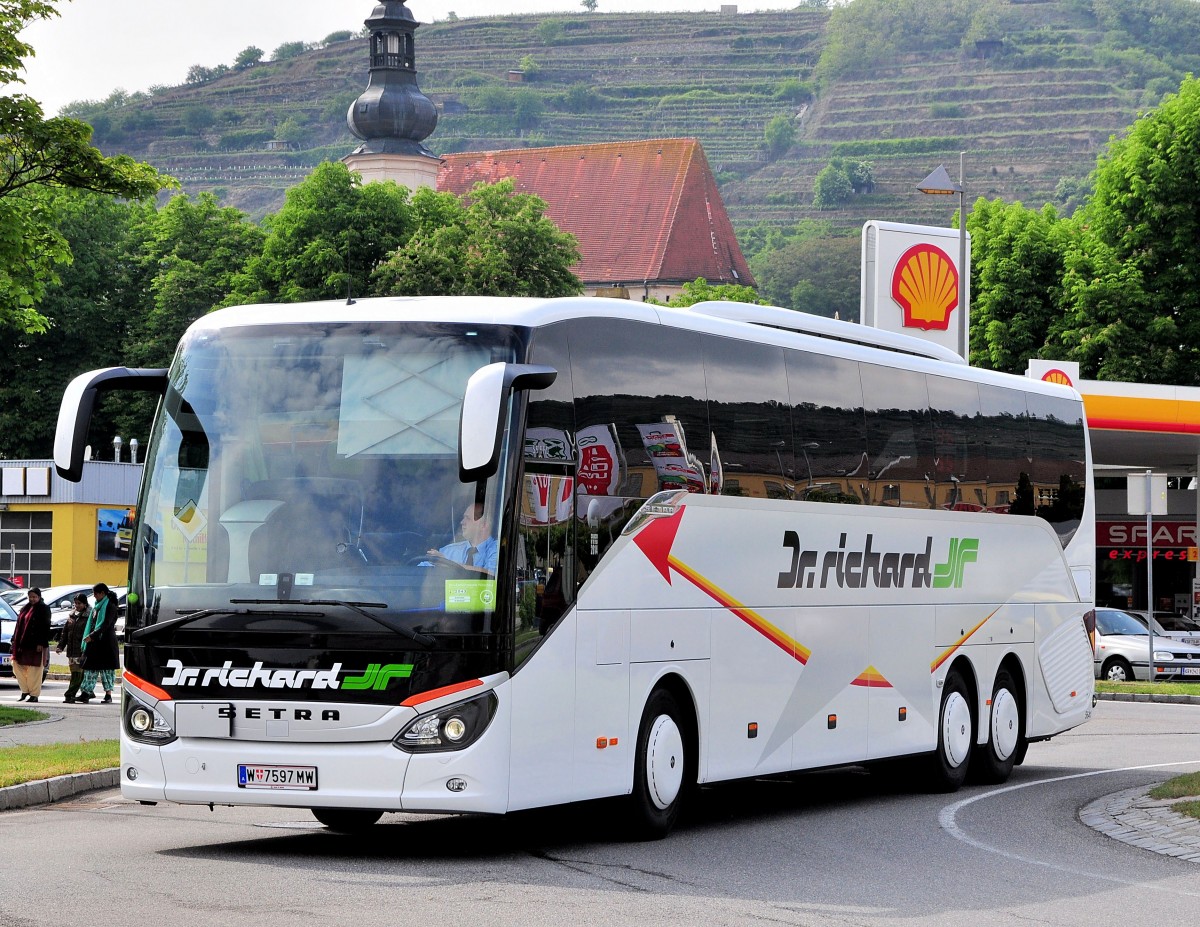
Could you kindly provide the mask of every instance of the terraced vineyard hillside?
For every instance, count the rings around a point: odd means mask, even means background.
[[[426,25],[416,32],[420,87],[443,110],[428,148],[443,152],[693,135],[701,140],[738,229],[762,222],[784,227],[817,215],[848,231],[870,218],[946,224],[957,200],[919,195],[914,186],[941,162],[956,176],[959,152],[964,152],[969,196],[1005,197],[1036,205],[1053,200],[1059,179],[1086,176],[1110,135],[1119,132],[1166,89],[1095,53],[1104,32],[1070,0],[1013,5],[1009,30],[988,58],[962,46],[900,59],[866,77],[832,80],[809,100],[830,14],[822,10],[745,14],[574,14],[492,17]],[[264,63],[205,82],[166,89],[124,105],[76,107],[74,112],[93,121],[101,147],[150,161],[180,179],[186,191],[216,190],[223,200],[257,216],[280,207],[285,191],[321,160],[343,157],[357,143],[345,128],[344,112],[366,85],[367,41],[356,37],[283,61]],[[875,188],[837,209],[820,212],[812,206],[814,178],[836,156],[873,163]],[[766,124],[781,114],[798,130],[792,148],[772,161],[763,142]]]

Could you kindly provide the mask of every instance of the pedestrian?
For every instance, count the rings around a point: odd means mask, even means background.
[[[119,665],[119,654],[116,627],[119,606],[116,597],[104,583],[97,583],[93,589],[95,603],[90,611],[85,628],[82,644],[83,650],[83,675],[82,686],[76,700],[87,704],[95,695],[96,681],[100,682],[105,692],[103,703],[111,703],[115,680],[115,671]]]
[[[42,599],[40,588],[34,587],[29,590],[27,604],[21,609],[11,640],[11,649],[14,674],[22,693],[18,701],[38,702],[44,674],[45,659],[49,649],[51,615],[49,607]]]
[[[82,685],[84,672],[83,663],[83,647],[82,643],[89,615],[88,600],[86,594],[80,593],[74,596],[73,609],[61,631],[55,653],[66,652],[70,669],[70,682],[64,698],[65,703],[74,703]]]

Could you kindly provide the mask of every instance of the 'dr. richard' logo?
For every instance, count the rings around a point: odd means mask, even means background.
[[[868,532],[862,545],[848,545],[848,535],[842,532],[837,549],[828,550],[803,550],[797,531],[784,531],[783,547],[791,553],[789,567],[778,575],[777,588],[867,588],[962,588],[966,564],[978,560],[979,540],[972,538],[951,538],[945,562],[932,564],[932,537],[926,537],[923,550],[883,550],[876,548],[874,535]]]

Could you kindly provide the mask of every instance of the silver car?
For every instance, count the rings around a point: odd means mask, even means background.
[[[1095,676],[1099,679],[1117,682],[1149,679],[1149,632],[1138,616],[1122,610],[1109,608],[1097,608],[1096,613]],[[1200,680],[1200,647],[1177,640],[1156,636],[1154,640],[1154,680]]]

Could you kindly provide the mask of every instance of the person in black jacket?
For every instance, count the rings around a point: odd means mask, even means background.
[[[48,605],[42,600],[40,588],[34,587],[29,590],[27,603],[20,612],[11,641],[11,647],[14,675],[22,693],[18,701],[39,702],[46,657],[48,653],[51,629],[51,614]]]
[[[74,703],[83,681],[83,638],[89,616],[88,600],[86,595],[79,593],[73,598],[73,608],[64,625],[59,637],[56,653],[66,652],[70,669],[70,680],[64,699],[65,703]]]
[[[115,680],[115,671],[119,666],[119,652],[116,628],[119,608],[116,595],[103,583],[97,583],[93,588],[95,603],[88,617],[83,637],[83,682],[76,700],[87,704],[95,695],[95,686],[98,679],[106,692],[102,702],[111,703]]]

